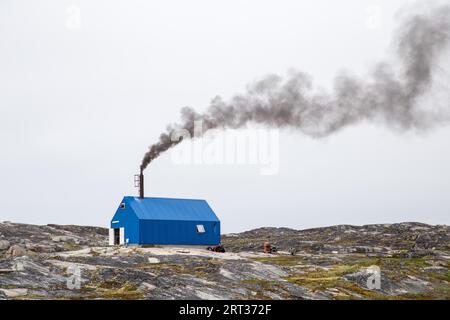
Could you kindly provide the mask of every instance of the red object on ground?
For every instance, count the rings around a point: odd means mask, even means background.
[[[265,242],[264,245],[264,253],[272,253],[272,247],[270,243],[271,242]]]

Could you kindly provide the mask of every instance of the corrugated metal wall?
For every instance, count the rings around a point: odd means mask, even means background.
[[[111,229],[120,228],[124,227],[125,231],[124,237],[126,242],[128,238],[128,243],[133,244],[139,244],[139,221],[134,211],[129,204],[130,201],[126,198],[121,202],[126,204],[124,209],[119,207],[116,212],[111,221]]]
[[[185,221],[163,220],[141,220],[139,229],[140,233],[140,242],[143,244],[152,244],[181,245],[185,244],[194,245],[216,245],[220,243],[220,222],[196,221]],[[198,233],[196,226],[199,224],[203,225],[205,229],[205,233]]]

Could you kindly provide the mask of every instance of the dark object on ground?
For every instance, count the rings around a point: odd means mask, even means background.
[[[225,248],[221,245],[215,245],[217,246],[207,247],[207,250],[214,252],[225,253]]]

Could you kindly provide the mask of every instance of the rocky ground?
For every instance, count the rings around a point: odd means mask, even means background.
[[[340,226],[297,231],[284,228],[263,228],[242,233],[223,236],[223,243],[228,253],[213,253],[200,248],[186,248],[147,246],[141,247],[107,247],[108,230],[104,228],[54,225],[40,226],[0,222],[0,299],[450,299],[450,228],[445,226],[432,226],[416,223],[406,223],[389,225],[349,226]],[[280,250],[275,254],[264,254],[261,247],[268,240]]]

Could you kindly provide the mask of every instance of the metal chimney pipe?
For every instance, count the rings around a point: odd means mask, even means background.
[[[140,170],[139,183],[139,196],[141,199],[144,198],[144,177],[143,170],[142,166]]]

